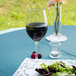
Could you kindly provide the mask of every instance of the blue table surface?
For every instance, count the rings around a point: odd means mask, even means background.
[[[0,76],[12,76],[17,69],[20,65],[23,60],[27,57],[30,57],[32,52],[34,51],[34,42],[27,34],[25,29],[21,29],[23,30],[13,31],[15,32],[10,32],[5,34],[1,34],[0,37]],[[64,59],[68,59],[75,60],[76,58],[76,26],[62,26],[62,34],[68,37],[68,40],[64,42],[62,42],[62,44],[61,57],[59,58],[60,60]],[[40,50],[39,52],[43,55],[42,59],[49,59],[51,60],[50,56],[49,58],[50,48],[49,41],[48,41],[44,38],[46,37],[53,33],[53,26],[49,26],[48,29],[48,30],[45,36],[39,43]]]

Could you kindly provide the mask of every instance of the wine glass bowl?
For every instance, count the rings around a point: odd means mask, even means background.
[[[34,23],[30,23],[26,25],[26,29],[28,30],[26,30],[28,34],[33,40],[37,42],[41,40],[44,36],[47,30],[47,25],[44,23],[36,22],[32,22]]]

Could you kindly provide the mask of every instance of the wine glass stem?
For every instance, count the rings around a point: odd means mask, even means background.
[[[38,58],[38,50],[39,52],[38,47],[38,43],[40,42],[36,41],[35,42],[35,48],[36,54],[36,58]]]

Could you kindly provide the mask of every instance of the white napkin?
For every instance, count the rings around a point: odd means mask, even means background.
[[[15,73],[14,72],[13,76],[38,76],[38,73],[34,70],[37,68],[39,68],[41,63],[45,63],[46,65],[50,65],[55,62],[58,61],[58,62],[61,61],[65,62],[66,64],[70,66],[75,65],[76,67],[76,60],[50,60],[40,59],[36,59],[38,60],[34,59],[26,58],[22,63]]]
[[[60,42],[68,40],[67,39],[67,37],[61,34],[60,34],[57,36],[54,34],[51,35],[46,37],[46,39],[52,42]]]

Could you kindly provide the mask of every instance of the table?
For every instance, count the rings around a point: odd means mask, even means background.
[[[17,69],[20,65],[23,60],[27,57],[30,57],[32,52],[34,51],[34,42],[27,34],[25,29],[24,28],[22,29],[16,30],[11,32],[0,34],[0,76],[12,76]],[[76,37],[76,33],[75,35],[76,31],[76,26],[70,26],[64,25],[66,26],[62,26],[62,34],[66,35],[68,38],[69,39],[65,42],[62,42],[61,58],[60,59],[60,60],[64,59],[62,60],[68,59],[75,60],[76,58],[76,39],[75,41]],[[53,26],[49,26],[48,29],[48,30],[44,38],[40,41],[39,45],[40,49],[40,53],[42,53],[43,57],[41,58],[46,59],[51,59],[49,56],[50,48],[49,41],[46,40],[45,37],[53,33]]]

